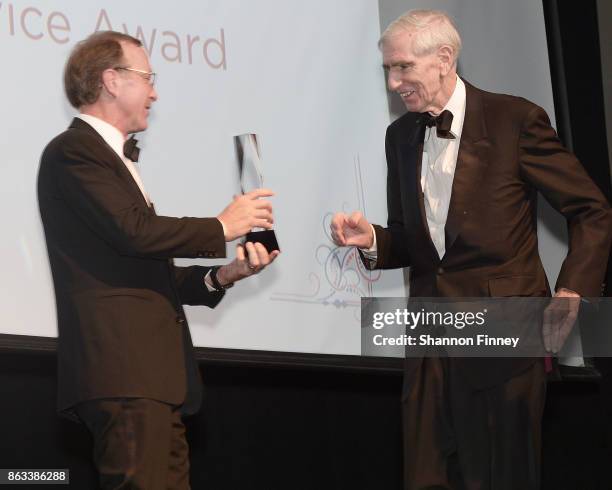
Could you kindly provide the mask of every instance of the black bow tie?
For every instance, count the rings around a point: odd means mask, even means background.
[[[450,130],[452,125],[453,115],[449,110],[444,110],[437,116],[433,116],[428,113],[421,114],[422,123],[431,128],[431,127],[436,126],[436,131],[439,138],[451,139],[455,138]]]
[[[137,141],[133,136],[125,141],[123,149],[124,156],[131,160],[133,162],[138,162],[139,155],[140,149],[137,145]]]

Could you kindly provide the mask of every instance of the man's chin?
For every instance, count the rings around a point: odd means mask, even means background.
[[[147,129],[148,125],[149,124],[145,121],[144,123],[141,123],[137,125],[135,125],[133,129],[131,129],[130,133],[138,133],[143,131]]]
[[[408,112],[423,112],[422,108],[422,104],[420,104],[417,102],[413,101],[409,102],[405,100],[402,99],[403,102]]]
[[[408,112],[422,112],[416,104],[414,104],[404,103],[405,106]]]

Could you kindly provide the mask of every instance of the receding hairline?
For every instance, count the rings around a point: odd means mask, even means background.
[[[378,42],[379,50],[392,39],[405,33],[410,33],[417,50],[431,52],[442,46],[447,45],[452,47],[455,63],[459,55],[462,45],[461,37],[454,21],[449,14],[441,10],[429,10],[415,9],[406,12],[391,22],[383,32]]]
[[[122,49],[122,57],[125,61],[126,52],[125,48],[128,46],[135,48],[137,52],[142,52],[148,61],[150,62],[149,54],[142,43],[137,44],[132,42],[129,40],[120,40],[118,41]]]

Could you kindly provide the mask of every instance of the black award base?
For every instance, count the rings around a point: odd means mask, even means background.
[[[265,230],[261,231],[250,232],[246,234],[246,240],[254,243],[257,242],[261,243],[266,249],[268,253],[270,253],[275,250],[280,250],[276,237],[274,230]]]

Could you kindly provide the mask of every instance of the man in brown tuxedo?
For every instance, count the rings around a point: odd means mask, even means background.
[[[238,245],[235,261],[221,267],[176,267],[172,258],[217,258],[226,256],[226,243],[244,235],[253,227],[271,228],[272,206],[262,198],[273,194],[261,189],[234,199],[216,218],[179,218],[156,215],[137,170],[138,149],[128,135],[146,129],[149,110],[158,97],[148,57],[138,39],[111,31],[92,35],[75,47],[66,65],[64,83],[69,102],[80,112],[68,129],[50,142],[42,155],[38,179],[38,197],[55,289],[58,320],[58,407],[60,412],[84,423],[93,435],[95,460],[103,489],[189,489],[189,461],[182,416],[197,412],[201,399],[201,381],[182,304],[216,306],[232,283],[262,270],[276,258],[278,251],[269,254],[260,243]],[[213,183],[202,182],[202,194]]]
[[[409,11],[387,27],[380,42],[390,90],[399,94],[409,111],[389,126],[386,134],[388,227],[369,224],[360,212],[334,215],[330,229],[336,245],[359,247],[366,268],[410,268],[410,295],[421,297],[483,297],[550,296],[550,290],[538,252],[536,210],[538,191],[569,221],[569,249],[555,288],[555,296],[573,298],[599,296],[611,243],[612,218],[608,203],[574,156],[561,145],[544,110],[523,98],[486,92],[467,83],[455,74],[461,39],[451,19],[443,11]],[[430,358],[406,359],[403,400],[405,489],[534,490],[539,489],[540,429],[545,393],[545,376],[543,359]],[[571,324],[575,315],[576,302],[562,323]]]

